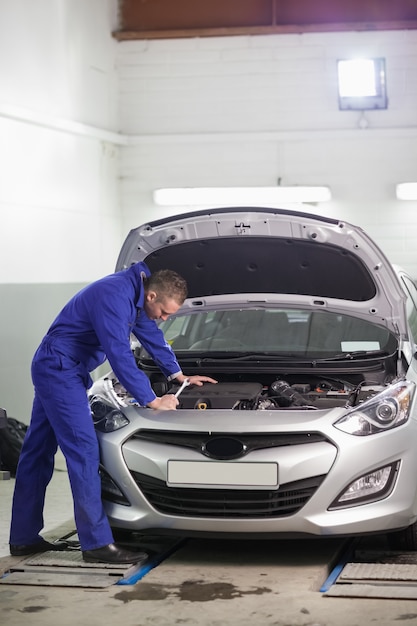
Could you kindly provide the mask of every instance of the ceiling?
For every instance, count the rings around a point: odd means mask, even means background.
[[[119,0],[119,29],[112,34],[118,40],[199,37],[285,33],[324,32],[354,30],[367,31],[417,29],[417,0]]]

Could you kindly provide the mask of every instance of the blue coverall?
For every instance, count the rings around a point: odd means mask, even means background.
[[[74,516],[82,550],[93,550],[114,542],[113,535],[101,501],[101,486],[99,474],[99,449],[87,397],[87,390],[92,384],[90,373],[107,358],[117,378],[141,405],[146,405],[156,397],[145,374],[138,369],[130,344],[130,334],[133,333],[152,356],[168,380],[182,373],[174,354],[156,323],[147,316],[143,308],[144,300],[143,278],[150,273],[145,263],[137,263],[129,268],[101,279],[84,288],[69,301],[52,324],[37,351],[32,362],[32,375],[35,391],[31,420],[21,452],[16,477],[10,534],[10,544],[29,545],[41,541],[40,532],[44,525],[43,512],[46,488],[51,479],[54,467],[54,458],[58,445],[65,456],[74,504]]]

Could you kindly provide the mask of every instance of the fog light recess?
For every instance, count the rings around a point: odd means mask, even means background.
[[[348,486],[332,503],[328,509],[331,510],[361,505],[380,500],[385,498],[392,492],[398,472],[400,462],[396,461],[386,466],[377,469],[367,474],[362,476],[351,483]]]

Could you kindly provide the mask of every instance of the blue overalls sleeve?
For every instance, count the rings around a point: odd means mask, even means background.
[[[148,378],[137,366],[130,344],[130,336],[136,322],[137,310],[130,296],[129,286],[117,280],[101,283],[100,288],[96,290],[94,296],[91,300],[90,316],[98,338],[110,364],[116,376],[121,383],[140,404],[144,406],[155,399],[157,395],[153,392]],[[161,356],[165,348],[161,344]]]
[[[141,310],[138,317],[135,325],[132,331],[143,347],[147,350],[161,370],[168,379],[176,378],[174,377],[182,372],[172,349],[166,341],[162,332],[154,321],[149,319],[144,310]]]

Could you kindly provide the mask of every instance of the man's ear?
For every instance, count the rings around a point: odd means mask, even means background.
[[[151,290],[146,292],[146,300],[149,302],[153,302],[157,300],[157,294],[155,291]]]

